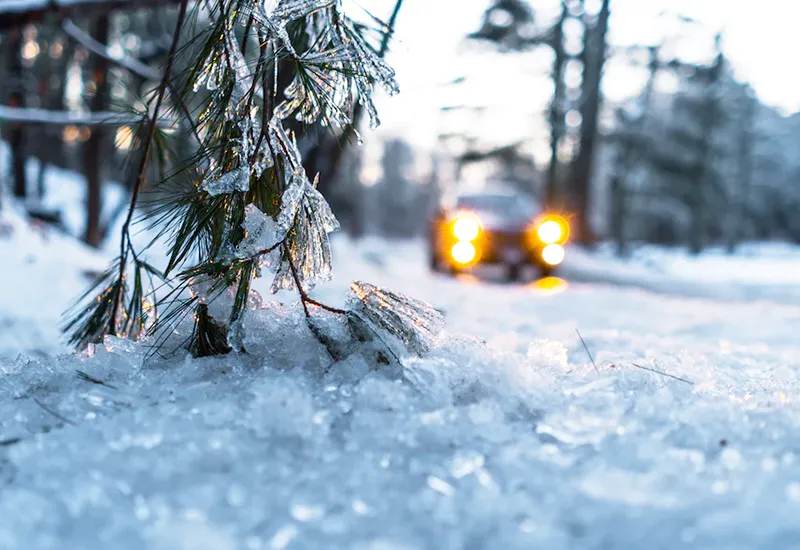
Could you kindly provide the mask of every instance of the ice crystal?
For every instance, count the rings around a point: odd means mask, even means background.
[[[439,312],[426,302],[363,282],[352,282],[348,299],[348,304],[352,312],[366,320],[379,335],[388,336],[388,340],[398,340],[411,354],[422,355],[428,351],[432,342],[444,328],[444,318]]]
[[[200,187],[201,190],[206,192],[213,196],[232,193],[237,191],[246,193],[249,189],[250,172],[248,167],[244,166],[225,173],[219,176],[204,180]]]
[[[288,23],[322,9],[331,7],[335,4],[335,0],[285,0],[277,3],[271,2],[259,3],[253,12],[254,18],[268,36],[281,44],[291,56],[297,57],[297,53],[293,46],[286,28]]]

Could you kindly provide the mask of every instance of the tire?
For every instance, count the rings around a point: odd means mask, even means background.
[[[437,273],[442,272],[441,262],[436,252],[435,247],[430,246],[428,257],[428,261],[429,269],[433,272]]]

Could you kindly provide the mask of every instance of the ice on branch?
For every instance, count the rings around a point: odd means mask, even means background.
[[[282,1],[271,1],[259,2],[253,13],[255,19],[268,39],[283,46],[292,57],[297,57],[297,53],[293,46],[286,27],[291,21],[302,18],[319,10],[334,7],[338,0],[284,0]]]
[[[253,204],[250,204],[245,207],[245,219],[241,227],[245,230],[245,237],[239,244],[236,249],[236,256],[239,258],[249,258],[257,255],[276,246],[284,237],[285,231],[281,232],[273,218],[263,212]]]
[[[410,352],[420,356],[430,349],[433,340],[443,331],[445,324],[444,317],[430,305],[420,300],[363,282],[352,282],[348,299],[348,305],[352,312],[368,322],[373,330],[383,338],[387,335],[389,340],[397,340]]]
[[[294,140],[290,139],[283,126],[280,118],[276,116],[270,120],[268,131],[270,144],[275,154],[284,158],[287,167],[295,171],[301,170],[303,166],[301,155]]]
[[[375,84],[382,85],[391,96],[399,91],[394,71],[365,41],[352,22],[340,10],[337,2],[293,2],[297,9],[281,11],[282,15],[290,18],[303,16],[313,12],[321,30],[314,33],[310,48],[298,57],[298,72],[291,84],[284,92],[286,100],[278,105],[275,112],[280,118],[286,118],[294,114],[296,119],[307,124],[318,122],[343,126],[351,121],[356,96],[370,115],[370,127],[375,128],[380,124],[372,99]]]
[[[286,181],[291,182],[283,194],[281,210],[277,220],[278,229],[286,232],[285,245],[272,287],[272,293],[282,289],[295,289],[294,274],[307,289],[312,288],[317,283],[331,279],[332,256],[329,233],[339,229],[339,224],[325,199],[316,188],[317,178],[314,185],[310,184],[302,168],[296,170],[286,167]],[[295,273],[291,272],[294,266]]]
[[[249,189],[250,172],[248,167],[241,167],[228,172],[219,176],[204,180],[200,187],[201,190],[206,192],[213,196],[232,193],[237,191],[246,193]]]

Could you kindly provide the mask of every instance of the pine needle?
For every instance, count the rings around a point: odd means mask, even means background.
[[[578,334],[579,338],[597,373],[599,374],[599,370],[595,361],[587,345],[577,328],[575,328],[577,334]]]
[[[65,417],[55,410],[50,408],[44,404],[36,398],[32,400],[41,408],[46,412],[63,422],[74,426],[77,424]]]
[[[113,389],[118,389],[117,387],[94,377],[80,370],[77,370],[76,373],[79,379],[88,382],[98,385],[104,386]]]
[[[630,363],[635,367],[647,371],[661,375],[667,377],[680,381],[690,385],[694,385],[694,382],[668,373],[651,368],[642,366],[635,363]]]

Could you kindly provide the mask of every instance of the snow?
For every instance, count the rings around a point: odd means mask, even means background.
[[[0,357],[22,352],[36,356],[67,351],[58,343],[60,315],[89,284],[93,273],[103,272],[108,262],[107,257],[91,250],[77,242],[71,237],[43,224],[31,224],[9,199],[4,196],[3,209],[0,213],[0,258],[4,267],[0,280]]]
[[[104,268],[107,255],[87,250],[64,235],[31,228],[6,199],[2,219],[15,230],[0,239],[0,259],[17,268],[0,271],[0,323],[11,323],[0,335],[0,549],[273,549],[680,548],[789,548],[797,542],[800,507],[800,452],[797,447],[800,389],[800,308],[792,302],[791,287],[800,253],[793,247],[747,247],[731,260],[713,253],[693,261],[678,252],[647,251],[628,263],[569,249],[566,270],[600,282],[552,279],[500,285],[489,270],[455,279],[427,273],[420,244],[368,239],[358,242],[334,238],[334,280],[315,289],[313,297],[341,307],[352,280],[363,280],[426,300],[444,314],[448,329],[422,357],[405,356],[401,365],[377,363],[369,344],[345,344],[345,357],[337,362],[312,334],[292,293],[280,291],[277,302],[254,302],[245,319],[244,354],[193,360],[181,352],[147,358],[148,346],[111,338],[90,353],[55,355],[57,314],[86,283],[82,270]],[[315,311],[317,327],[340,340],[348,333],[339,316]],[[663,292],[606,283],[642,276]],[[754,301],[741,301],[736,284],[763,291]],[[271,282],[267,276],[254,285],[266,297]],[[577,330],[594,356],[596,367],[589,360]]]
[[[776,301],[789,301],[800,305],[800,252],[797,246],[781,243],[745,243],[735,255],[730,255],[719,249],[709,249],[695,258],[682,249],[667,250],[651,246],[643,246],[636,250],[631,258],[624,260],[614,257],[609,246],[596,253],[589,254],[579,249],[571,249],[562,271],[569,279],[585,281],[601,281],[645,288],[652,291],[734,300],[770,299]]]
[[[723,548],[781,546],[790,542],[800,502],[800,469],[791,437],[797,427],[798,358],[793,340],[800,318],[798,309],[771,304],[722,304],[708,301],[669,299],[638,291],[577,286],[559,294],[539,295],[534,288],[438,280],[428,281],[449,319],[489,339],[489,346],[469,337],[448,336],[425,358],[407,360],[398,379],[378,369],[357,352],[335,365],[305,326],[299,306],[272,306],[253,313],[246,355],[189,361],[182,356],[142,364],[143,346],[111,340],[91,357],[4,360],[2,438],[23,440],[4,447],[6,487],[0,499],[7,523],[0,530],[0,546],[15,548],[459,548],[602,547],[640,547],[644,541]],[[348,269],[363,268],[402,287],[418,286],[420,273],[404,276],[349,257]],[[598,359],[599,375],[588,362],[573,330],[578,324]],[[631,360],[692,380],[692,386],[631,367]],[[78,369],[116,389],[78,379]],[[45,410],[38,402],[69,420],[69,425]]]

